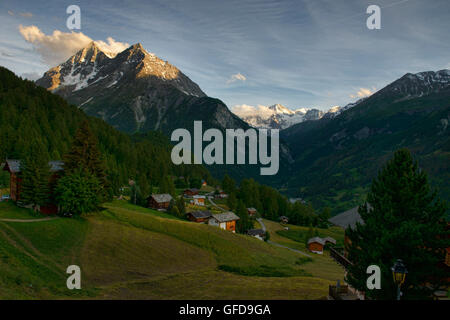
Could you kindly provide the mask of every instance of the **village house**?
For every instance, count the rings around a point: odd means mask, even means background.
[[[256,216],[257,210],[255,208],[251,207],[249,208],[247,208],[248,215],[251,217],[252,217]]]
[[[201,184],[203,187],[207,186],[207,184],[206,180],[202,180],[201,183]]]
[[[205,205],[205,201],[206,197],[202,195],[196,195],[194,196],[193,197],[193,203],[194,205],[203,206]]]
[[[264,240],[265,236],[265,231],[261,229],[251,229],[247,231],[247,234],[256,238],[260,240]]]
[[[228,197],[228,193],[227,195],[224,191],[219,191],[216,195],[215,193],[215,198],[220,198],[218,199],[226,198]]]
[[[21,176],[21,160],[6,159],[3,169],[4,171],[8,171],[10,174],[10,196],[11,200],[20,202],[21,198],[20,196],[22,179]],[[49,180],[50,192],[53,192],[54,187],[57,181],[61,176],[63,170],[64,163],[61,161],[50,161],[48,164],[51,172]],[[47,204],[49,205],[39,207],[40,212],[46,214],[54,214],[58,213],[59,209],[55,204]]]
[[[335,245],[337,241],[333,238],[329,237],[323,238],[317,237],[313,237],[308,240],[308,248],[311,252],[319,254],[323,254],[323,250],[326,244],[330,243]]]
[[[189,220],[195,222],[200,223],[204,223],[208,222],[208,219],[212,216],[211,212],[206,210],[207,211],[198,211],[188,212],[186,215]]]
[[[154,209],[160,210],[164,210],[168,209],[169,206],[172,199],[173,199],[171,195],[169,194],[153,194],[147,198],[148,207]]]
[[[208,224],[210,225],[217,226],[222,229],[234,232],[236,231],[236,221],[240,219],[235,213],[231,212],[225,212],[223,213],[217,214],[213,214],[209,220],[208,219]]]
[[[347,231],[347,228],[354,229],[357,223],[363,225],[364,222],[358,212],[358,207],[353,207],[355,208],[350,209],[331,218],[328,221],[334,225],[342,228]],[[348,248],[351,244],[351,242],[346,232],[345,231],[344,247],[345,251],[344,252],[345,257],[349,256],[348,255]]]
[[[192,197],[196,195],[198,195],[199,191],[199,189],[194,188],[191,188],[184,190],[183,195],[186,197]]]
[[[314,253],[319,254],[323,254],[323,249],[325,245],[325,240],[319,237],[314,237],[310,239],[309,239],[307,243],[308,245],[308,250]]]
[[[279,219],[281,223],[286,224],[287,224],[289,220],[288,217],[284,216],[280,216]]]

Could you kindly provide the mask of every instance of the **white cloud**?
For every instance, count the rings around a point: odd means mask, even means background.
[[[228,84],[232,83],[236,81],[245,81],[248,79],[245,76],[240,73],[236,73],[238,74],[233,74],[230,78],[226,83]]]
[[[112,37],[108,37],[107,39],[107,43],[100,40],[94,42],[104,51],[116,54],[123,51],[129,47],[130,45],[127,43],[119,42],[115,41]]]
[[[14,16],[14,12],[10,10],[7,11],[10,16]]]
[[[81,32],[62,32],[55,29],[51,35],[46,35],[36,26],[24,26],[20,25],[19,30],[24,39],[33,45],[34,49],[40,54],[43,62],[50,66],[54,66],[63,62],[78,51],[86,46],[94,40]],[[101,49],[114,54],[118,53],[129,47],[128,43],[117,42],[112,38],[108,36],[107,42],[101,41],[95,41],[96,43]]]
[[[370,88],[372,89],[368,88],[360,88],[360,90],[355,94],[349,94],[350,98],[361,98],[370,96],[377,91],[375,87]]]
[[[252,106],[244,104],[240,105],[236,105],[232,107],[231,111],[238,116],[242,118],[244,118],[250,116],[255,116],[255,115],[259,116],[263,119],[267,119],[275,113],[275,111],[267,107],[262,105]]]

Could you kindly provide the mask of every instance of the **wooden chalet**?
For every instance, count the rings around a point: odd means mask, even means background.
[[[279,219],[281,223],[286,224],[289,222],[289,218],[285,216],[280,216]]]
[[[213,214],[210,219],[209,217],[208,224],[210,225],[217,226],[222,229],[230,231],[235,232],[236,228],[236,221],[240,219],[236,214],[230,211],[231,212],[226,212],[218,214]]]
[[[206,223],[212,215],[210,211],[194,211],[192,212],[188,212],[186,215],[189,220],[194,222],[201,223]]]
[[[10,174],[10,199],[17,202],[21,200],[20,194],[21,192],[21,185],[22,181],[21,174],[21,160],[7,159],[3,168],[4,171],[8,171]],[[64,170],[64,163],[61,161],[50,161],[48,163],[51,174],[50,175],[49,182],[50,192],[52,193],[56,184],[57,180],[61,177],[61,174]],[[54,214],[58,213],[58,207],[54,204],[51,203],[45,206],[40,206],[40,212],[46,214]]]
[[[169,206],[172,199],[173,199],[171,195],[169,194],[153,194],[147,198],[148,207],[151,208],[159,210],[160,209],[168,209]]]
[[[251,207],[249,208],[247,208],[248,215],[251,217],[252,217],[256,216],[257,210],[255,208]]]
[[[319,237],[312,237],[314,238],[310,238],[307,243],[308,247],[308,250],[314,253],[319,254],[323,254],[323,250],[326,242],[325,241],[325,240]]]
[[[218,199],[226,198],[228,197],[228,193],[227,195],[224,191],[219,191],[216,195],[215,193],[215,198],[220,198]]]
[[[193,198],[193,203],[194,205],[203,206],[205,205],[205,201],[206,197],[202,195],[194,195]]]
[[[192,196],[198,195],[199,191],[199,189],[193,188],[188,188],[190,189],[185,189],[183,193],[184,196],[187,197],[194,197]]]
[[[353,207],[355,208],[350,209],[331,218],[328,221],[334,225],[342,228],[345,230],[349,229],[347,228],[354,229],[357,224],[365,224],[358,212],[358,207]],[[344,250],[345,248],[344,254],[347,258],[348,254],[348,248],[351,244],[351,242],[346,232],[345,231]]]
[[[260,229],[251,229],[247,231],[247,234],[251,236],[255,237],[260,240],[264,240],[266,234],[264,230]]]

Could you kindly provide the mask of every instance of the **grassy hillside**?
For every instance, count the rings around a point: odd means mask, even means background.
[[[327,295],[328,285],[343,277],[343,270],[327,256],[315,258],[306,264],[298,253],[271,245],[251,237],[232,233],[213,227],[184,221],[147,209],[136,207],[125,202],[117,201],[105,205],[104,211],[81,218],[59,218],[52,220],[28,222],[1,222],[2,217],[19,217],[9,205],[0,207],[0,299],[89,298],[101,299],[105,298],[174,299],[320,299]],[[82,290],[69,291],[66,287],[66,267],[71,264],[80,265],[82,272]],[[21,212],[21,218],[27,213]]]

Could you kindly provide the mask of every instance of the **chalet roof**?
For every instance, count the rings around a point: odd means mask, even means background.
[[[330,237],[326,237],[322,239],[326,242],[324,243],[329,242],[333,244],[336,244],[336,240],[334,238]]]
[[[279,218],[280,220],[284,220],[284,219],[288,220],[288,217],[284,216],[280,216]]]
[[[189,189],[185,189],[184,192],[199,192],[199,189],[195,188],[187,188]]]
[[[194,195],[193,198],[196,199],[204,199],[207,198],[203,195]]]
[[[247,231],[247,234],[253,236],[258,236],[256,235],[263,236],[265,235],[265,231],[261,229],[251,229]]]
[[[322,245],[325,245],[325,240],[319,237],[312,237],[314,238],[310,238],[308,241],[308,244],[313,243],[318,243]]]
[[[8,170],[5,168],[8,168],[10,172],[15,173],[17,173],[21,171],[21,160],[7,159],[5,163],[5,167],[4,170]],[[64,170],[63,165],[64,167],[64,162],[59,160],[48,161],[48,163],[51,172],[56,172]]]
[[[353,207],[355,208],[350,209],[331,218],[328,221],[337,226],[339,226],[345,229],[348,227],[352,228],[351,229],[355,228],[357,222],[361,224],[363,224],[364,223],[361,217],[358,212],[358,207]]]
[[[251,207],[246,209],[249,211],[255,211],[256,213],[257,210],[255,208]]]
[[[230,211],[228,212],[226,212],[218,214],[214,214],[211,216],[220,222],[226,222],[230,221],[239,220],[240,218],[234,213]]]
[[[211,212],[206,210],[207,211],[197,211],[189,212],[188,214],[192,215],[194,218],[199,219],[204,218],[208,218],[212,216]]]
[[[170,202],[172,200],[172,196],[169,194],[152,194],[151,196],[157,203],[161,203]]]

